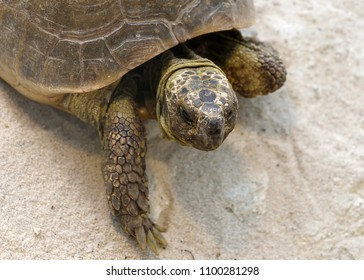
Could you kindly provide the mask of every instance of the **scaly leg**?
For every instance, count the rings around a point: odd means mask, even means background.
[[[125,232],[135,237],[142,249],[146,248],[147,243],[156,254],[158,253],[158,241],[163,248],[167,245],[166,241],[148,217],[149,208],[147,178],[145,171],[145,164],[146,144],[145,131],[141,121],[138,115],[138,109],[134,99],[136,88],[136,81],[131,78],[125,78],[119,86],[120,91],[115,99],[111,101],[105,116],[103,146],[105,154],[105,161],[103,167],[103,172],[107,190],[107,196],[112,214],[120,217],[121,224]]]
[[[244,38],[239,31],[235,30],[207,34],[194,39],[188,42],[188,46],[192,48],[198,55],[208,58],[218,65],[225,73],[236,92],[245,97],[255,97],[261,95],[265,95],[279,89],[284,83],[286,79],[286,70],[276,51],[269,45],[252,38]]]
[[[85,94],[68,94],[63,101],[63,106],[68,111],[98,128],[105,157],[102,169],[106,186],[107,197],[112,214],[119,217],[124,231],[136,238],[141,248],[145,249],[147,245],[158,255],[158,246],[165,247],[167,243],[160,232],[148,217],[149,208],[147,178],[145,171],[146,140],[144,128],[138,114],[138,109],[134,100],[137,93],[137,81],[130,75],[123,78],[112,97],[111,95],[116,85]]]

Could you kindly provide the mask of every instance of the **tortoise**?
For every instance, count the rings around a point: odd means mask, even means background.
[[[284,67],[276,52],[269,46],[252,38],[245,38],[235,29],[249,26],[254,23],[254,8],[252,0],[154,0],[150,1],[134,0],[115,1],[107,0],[36,0],[32,1],[0,0],[0,22],[2,29],[0,36],[0,77],[25,96],[31,99],[63,110],[94,126],[98,131],[105,159],[102,168],[108,201],[112,214],[118,218],[124,231],[135,238],[143,250],[148,246],[156,253],[167,245],[160,228],[149,219],[148,185],[145,170],[146,140],[142,120],[148,118],[157,119],[165,136],[182,144],[208,151],[218,148],[234,127],[238,108],[237,93],[245,97],[253,97],[270,93],[281,87],[285,80],[286,74]]]

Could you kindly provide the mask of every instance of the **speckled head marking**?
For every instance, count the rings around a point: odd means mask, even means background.
[[[211,63],[211,65],[203,65],[196,67],[187,67],[179,69],[173,72],[166,81],[164,87],[164,93],[159,94],[162,98],[158,101],[160,108],[160,114],[159,119],[163,129],[169,138],[179,141],[182,144],[192,146],[201,150],[213,150],[219,147],[228,134],[233,130],[237,114],[238,104],[236,96],[230,84],[222,71]]]

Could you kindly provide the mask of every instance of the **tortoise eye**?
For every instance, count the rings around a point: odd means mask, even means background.
[[[193,119],[184,108],[181,108],[180,110],[180,114],[182,118],[187,124],[192,125],[193,125],[194,122]]]
[[[233,114],[233,111],[231,110],[230,109],[227,113],[227,119],[230,120]]]

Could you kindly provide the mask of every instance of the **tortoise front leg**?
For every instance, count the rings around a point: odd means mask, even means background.
[[[158,249],[157,241],[163,248],[167,245],[166,241],[161,234],[148,217],[149,207],[147,177],[145,171],[145,167],[146,141],[144,128],[138,114],[137,106],[134,100],[136,83],[133,79],[129,79],[120,86],[121,91],[115,99],[111,101],[104,119],[103,148],[105,156],[105,160],[102,168],[107,191],[107,198],[113,215],[120,217],[121,224],[124,231],[136,238],[141,248],[145,249],[148,244],[153,251],[158,255]]]
[[[137,94],[137,82],[132,75],[128,75],[122,79],[116,91],[117,83],[89,93],[69,94],[64,97],[60,107],[98,128],[105,158],[102,169],[107,190],[107,197],[112,214],[119,217],[124,231],[136,238],[141,248],[146,248],[147,244],[158,255],[158,243],[164,248],[167,243],[161,234],[148,217],[149,208],[147,178],[145,171],[146,140],[144,128],[138,114],[136,104],[134,100]]]
[[[235,30],[228,31],[213,33],[201,36],[188,42],[188,46],[192,48],[198,55],[208,58],[218,65],[224,72],[236,92],[245,97],[254,97],[267,94],[275,91],[283,85],[286,79],[286,70],[277,52],[269,45],[252,38],[244,38],[239,31]]]

